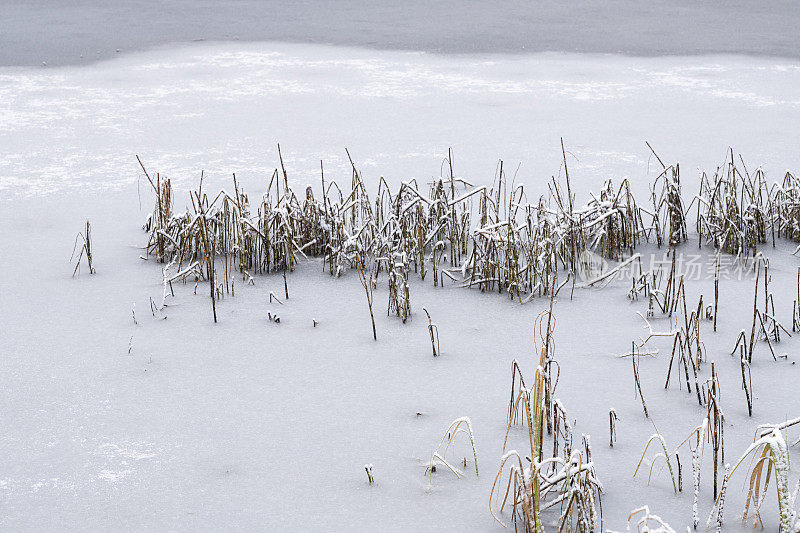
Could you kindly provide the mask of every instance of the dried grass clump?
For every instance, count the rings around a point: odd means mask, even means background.
[[[79,232],[76,236],[75,241],[70,259],[70,261],[75,261],[75,266],[73,270],[73,277],[80,273],[81,258],[85,257],[90,274],[94,274],[95,270],[93,265],[92,246],[91,227],[88,218],[85,223],[85,228],[83,232]],[[77,259],[75,255],[77,250],[78,252]],[[80,243],[80,248],[77,247]]]
[[[775,232],[778,236],[790,239],[796,241],[800,240],[800,180],[787,170],[781,183],[773,186],[772,191],[773,219]]]
[[[758,244],[766,243],[769,235],[772,234],[774,243],[774,223],[777,212],[773,201],[774,193],[767,185],[766,176],[760,168],[751,176],[740,155],[741,167],[737,166],[732,148],[725,163],[718,168],[711,179],[705,172],[701,176],[699,193],[692,202],[697,202],[697,212],[696,229],[701,243],[704,241],[729,254],[743,258],[748,256],[755,257]]]
[[[668,238],[668,247],[673,248],[687,240],[687,223],[681,194],[680,175],[680,168],[677,164],[665,168],[656,178],[652,186],[652,196],[655,212],[654,221],[658,224],[657,228],[661,229]],[[661,245],[660,238],[662,231],[656,231],[659,246]],[[660,193],[655,193],[660,185]]]
[[[756,257],[755,270],[756,274],[754,288],[752,324],[748,343],[746,334],[744,330],[739,333],[734,348],[730,354],[734,355],[738,350],[741,360],[746,360],[747,365],[751,364],[756,341],[761,340],[765,341],[774,360],[778,361],[773,344],[780,343],[782,331],[791,338],[791,334],[776,318],[773,294],[769,290],[770,277],[769,272],[769,261],[760,254]],[[763,294],[763,307],[759,309],[759,292]],[[763,285],[760,292],[759,290],[759,280],[763,278]]]

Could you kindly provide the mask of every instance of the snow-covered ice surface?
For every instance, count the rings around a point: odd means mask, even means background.
[[[476,184],[491,183],[499,157],[533,192],[544,193],[547,179],[559,172],[561,135],[566,139],[573,188],[583,200],[607,178],[629,177],[637,193],[644,193],[655,168],[643,141],[649,140],[664,160],[681,162],[684,201],[696,192],[696,169],[715,170],[730,144],[777,181],[787,168],[799,170],[800,64],[792,60],[736,57],[642,58],[554,54],[452,57],[300,45],[236,43],[138,53],[85,67],[0,69],[0,216],[4,270],[0,287],[0,348],[2,364],[0,459],[0,527],[7,530],[214,530],[498,530],[488,511],[489,490],[500,459],[513,358],[529,376],[534,370],[533,320],[547,302],[520,305],[500,296],[412,281],[414,320],[404,325],[382,313],[387,288],[376,290],[377,342],[372,341],[364,295],[355,275],[333,279],[313,260],[289,276],[289,302],[270,305],[269,292],[282,293],[283,278],[262,277],[219,303],[220,324],[213,325],[206,293],[178,284],[165,320],[151,316],[149,298],[161,297],[160,265],[138,259],[145,239],[140,227],[153,199],[133,157],[174,180],[178,211],[205,169],[208,188],[229,187],[232,171],[252,199],[263,191],[281,146],[294,189],[319,184],[319,159],[325,160],[326,178],[349,182],[346,146],[369,183],[438,177],[448,145],[455,149],[456,172]],[[631,477],[643,446],[656,426],[671,448],[680,443],[705,415],[693,397],[673,386],[664,391],[668,343],[651,342],[663,353],[641,362],[642,385],[652,419],[645,419],[635,392],[629,359],[616,358],[641,336],[640,304],[626,300],[627,285],[620,281],[600,290],[580,289],[558,298],[556,345],[562,375],[556,392],[580,433],[592,434],[596,468],[606,490],[603,500],[604,527],[624,529],[628,511],[645,504],[679,530],[691,523],[690,454],[682,452],[684,492],[675,497],[666,472]],[[718,333],[702,330],[709,360],[717,361],[726,420],[726,460],[735,460],[751,441],[756,424],[800,416],[796,337],[778,345],[789,357],[776,363],[761,345],[753,362],[754,416],[748,419],[737,361],[728,356],[738,331],[750,327],[751,281],[723,281]],[[468,415],[474,427],[481,476],[460,479],[440,470],[429,484],[424,467],[450,421]],[[793,243],[768,248],[778,317],[789,327],[798,264]],[[71,278],[70,251],[86,217],[92,221],[97,274]],[[727,492],[726,529],[737,530],[745,496],[740,473]],[[432,359],[422,307],[427,307],[439,328],[443,356]],[[702,474],[699,507],[701,525],[712,507],[710,475]],[[763,512],[766,531],[778,528],[773,487]],[[714,294],[710,280],[689,284],[689,302]],[[613,406],[619,416],[617,445],[608,448],[608,410]],[[790,449],[792,486],[797,477],[798,446]],[[367,485],[365,463],[374,464],[375,486]],[[265,320],[270,311],[281,314],[280,325]],[[684,248],[694,253],[696,236]]]
[[[790,126],[800,119],[800,98],[795,89],[800,73],[798,61],[730,57],[638,58],[552,54],[507,57],[500,55],[457,57],[278,44],[219,44],[167,52],[141,53],[83,68],[4,69],[0,75],[0,137],[5,155],[0,163],[0,188],[24,194],[80,189],[119,188],[132,183],[138,175],[133,154],[138,153],[148,166],[192,186],[203,168],[213,178],[227,180],[232,171],[252,191],[276,165],[275,142],[280,142],[296,184],[317,183],[320,158],[335,178],[348,169],[345,146],[368,177],[383,175],[392,180],[438,175],[447,146],[454,146],[459,171],[478,184],[492,179],[498,158],[522,165],[518,178],[532,185],[558,172],[558,137],[563,136],[572,154],[575,177],[597,185],[605,176],[628,176],[643,183],[649,152],[643,142],[648,139],[664,158],[680,160],[688,181],[698,166],[711,169],[723,160],[729,143],[774,173],[798,166],[797,135]]]

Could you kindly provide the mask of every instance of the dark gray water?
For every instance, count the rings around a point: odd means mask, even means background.
[[[442,1],[410,0],[389,2],[365,0],[324,1],[239,0],[235,1],[185,0],[165,1],[143,0],[0,0],[0,65],[78,64],[115,56],[117,50],[125,52],[174,43],[189,43],[200,40],[272,40],[417,50],[442,53],[499,52],[510,53],[549,51],[620,53],[639,56],[733,53],[800,58],[800,4],[793,0],[673,0],[663,3],[638,0],[580,1],[570,2],[531,0],[484,1]]]

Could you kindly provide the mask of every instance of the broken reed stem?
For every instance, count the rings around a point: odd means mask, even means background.
[[[716,499],[718,491],[718,470],[720,465],[724,463],[723,430],[724,417],[719,407],[720,395],[719,383],[713,360],[711,366],[711,377],[708,383],[708,412],[707,416],[710,423],[710,436],[713,448],[713,463],[714,477],[713,481],[714,497]]]
[[[720,258],[720,254],[718,250],[715,257],[714,270],[714,306],[713,327],[713,331],[716,332],[717,330],[718,300],[719,300],[719,278]],[[799,274],[800,276],[800,269]]]
[[[369,274],[366,273],[367,268],[362,257],[359,253],[358,258],[358,271],[361,283],[364,288],[369,310],[372,327],[373,339],[377,340],[376,328],[373,310],[373,283],[374,281],[372,269],[369,269]]]
[[[617,415],[614,409],[609,410],[609,418],[610,440],[610,447],[613,447],[617,436],[615,424],[618,419]]]
[[[752,383],[750,373],[750,365],[743,356],[740,358],[740,362],[742,381],[742,388],[744,388],[748,411],[748,416],[752,416],[752,401],[751,397]]]
[[[793,309],[793,324],[792,328],[793,332],[800,332],[800,267],[798,267],[797,276],[797,289],[796,298],[794,302]]]
[[[632,342],[631,360],[632,360],[633,373],[636,387],[638,395],[641,400],[642,405],[645,416],[647,419],[649,417],[644,397],[642,391],[639,377],[637,356],[638,358],[637,349],[635,342]]]
[[[760,263],[756,261],[756,274],[754,287],[753,308],[753,313],[752,324],[749,343],[747,353],[748,363],[752,363],[752,358],[754,347],[756,331],[756,326],[758,315],[757,303],[758,295],[758,286],[760,271]]]
[[[423,310],[427,316],[429,322],[428,326],[428,330],[431,343],[433,356],[437,357],[440,353],[438,348],[439,344],[438,327],[432,323],[431,317],[429,313],[425,307],[423,307]]]

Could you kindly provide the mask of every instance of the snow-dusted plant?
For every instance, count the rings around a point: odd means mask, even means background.
[[[727,483],[731,470],[730,464],[725,465],[724,475],[719,494],[714,506],[710,513],[706,523],[706,531],[709,531],[713,520],[716,524],[717,533],[720,533],[723,525],[723,517],[725,498],[727,490]]]
[[[635,531],[639,533],[676,533],[674,529],[657,515],[651,513],[650,508],[646,505],[632,511],[629,516],[626,531],[627,532]],[[636,530],[632,530],[631,526],[635,523]]]
[[[633,475],[635,477],[639,470],[646,455],[648,449],[651,443],[658,442],[661,446],[661,452],[657,452],[650,460],[650,467],[648,477],[648,483],[650,482],[654,466],[659,458],[665,462],[668,468],[674,491],[677,495],[678,490],[678,486],[677,482],[670,458],[670,454],[667,449],[666,443],[662,435],[658,433],[654,433],[648,440],[645,445],[645,446]]]
[[[431,474],[436,471],[436,465],[444,466],[454,474],[458,478],[462,478],[465,473],[446,460],[447,451],[454,448],[455,439],[458,435],[464,433],[468,436],[473,455],[475,472],[477,477],[479,475],[476,449],[474,435],[471,422],[468,417],[460,417],[453,421],[445,431],[443,436],[426,467],[426,473]],[[466,458],[464,458],[463,465],[466,466]]]
[[[795,506],[798,490],[790,494],[789,481],[789,474],[790,470],[788,448],[781,432],[781,425],[776,425],[767,431],[747,448],[726,477],[726,481],[732,476],[745,459],[751,456],[758,459],[750,469],[749,482],[749,487],[742,520],[746,521],[750,515],[752,502],[752,516],[755,524],[760,521],[761,508],[764,502],[770,477],[775,478],[779,519],[779,533],[796,533],[800,528],[800,517]],[[762,492],[762,479],[765,480]]]

